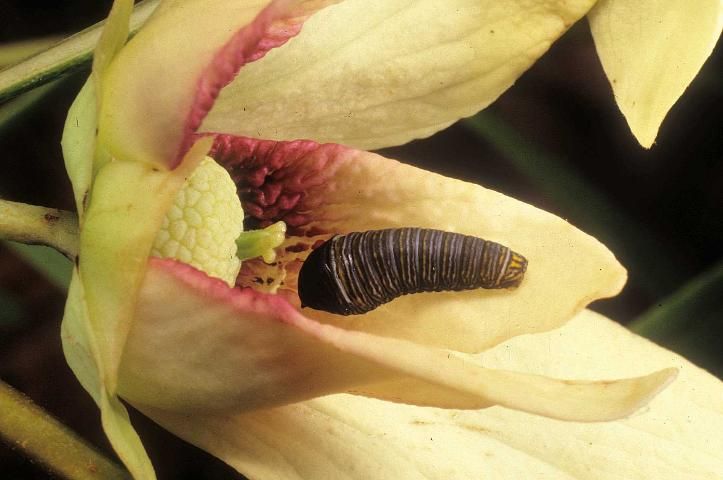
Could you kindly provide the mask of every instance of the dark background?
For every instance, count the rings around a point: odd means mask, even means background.
[[[652,308],[663,308],[671,295],[723,260],[723,169],[720,126],[723,101],[721,74],[723,58],[719,47],[663,124],[656,146],[647,152],[637,144],[616,106],[594,50],[586,21],[580,22],[480,118],[481,130],[464,121],[431,138],[381,152],[440,173],[485,185],[560,215],[610,246],[629,270],[630,280],[621,296],[594,304],[593,308],[626,323]],[[96,407],[71,374],[60,349],[59,329],[65,294],[0,243],[0,299],[7,310],[0,315],[0,378],[23,392],[103,451],[113,456],[101,429]],[[28,112],[0,135],[1,157],[0,198],[68,209],[73,209],[70,185],[64,173],[59,143],[65,115],[87,72],[66,79],[42,104]],[[75,32],[105,17],[111,1],[75,0],[48,5],[44,2],[0,0],[0,42]],[[140,415],[132,415],[161,479],[206,478],[242,478],[216,459],[170,435]],[[723,287],[720,282],[707,289],[707,303],[691,313],[686,328],[662,341],[720,375],[722,371]],[[50,474],[0,442],[0,470],[4,479],[49,478]]]

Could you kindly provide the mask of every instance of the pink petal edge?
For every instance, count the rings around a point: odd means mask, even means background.
[[[271,314],[281,323],[292,324],[297,323],[300,318],[307,320],[294,307],[281,296],[257,291],[250,288],[231,288],[224,281],[209,276],[203,272],[187,264],[175,260],[152,257],[149,260],[148,268],[157,269],[175,277],[192,288],[218,301],[230,304],[237,310],[256,313]]]
[[[229,288],[223,281],[213,279],[191,267],[172,260],[152,259],[148,268],[157,275],[155,285],[164,285],[152,298],[173,299],[188,286],[191,295],[208,300],[207,306],[213,311],[217,302],[226,308],[217,327],[222,339],[229,333],[237,337],[228,352],[239,351],[241,365],[221,373],[222,381],[206,381],[207,376],[176,371],[160,362],[150,375],[141,365],[148,365],[147,353],[155,360],[163,351],[176,358],[179,351],[162,344],[179,320],[178,313],[165,318],[167,325],[156,325],[155,336],[161,343],[147,343],[148,332],[140,332],[140,351],[126,350],[129,366],[128,389],[119,393],[132,402],[166,408],[194,409],[197,405],[188,398],[201,388],[205,393],[200,396],[206,410],[210,399],[221,400],[215,405],[218,410],[275,406],[344,391],[400,402],[447,408],[475,409],[498,405],[561,419],[580,421],[604,421],[630,415],[674,378],[675,369],[665,369],[642,377],[608,381],[562,380],[511,371],[489,369],[448,351],[425,347],[408,341],[382,337],[323,324],[306,317],[281,298],[247,289]],[[245,349],[236,349],[256,331],[275,325],[284,325],[272,337],[262,338],[263,348],[247,359]],[[155,390],[169,397],[168,378],[185,378],[165,406],[148,393],[149,385],[157,384]],[[237,312],[240,318],[245,315],[246,332],[238,332],[234,323],[228,324]],[[268,367],[293,375],[285,378],[264,375]],[[206,348],[204,358],[214,357],[219,350]],[[284,356],[269,355],[269,348],[287,352]],[[199,306],[184,305],[183,315]],[[186,340],[197,342],[198,336],[185,334]],[[591,399],[601,399],[601,404],[589,407]],[[241,380],[242,390],[234,389],[232,384]],[[166,275],[177,284],[162,281]],[[191,357],[189,365],[192,370],[195,362]],[[250,370],[245,367],[252,363],[256,366]],[[245,372],[247,379],[238,377]]]
[[[229,84],[244,65],[260,59],[272,49],[283,45],[301,31],[304,21],[317,11],[337,1],[329,0],[300,1],[296,0],[275,0],[263,9],[252,22],[234,34],[230,39],[216,54],[199,79],[194,100],[184,123],[181,143],[172,167],[176,167],[181,161],[185,153],[193,143],[195,133],[212,107],[222,88]]]

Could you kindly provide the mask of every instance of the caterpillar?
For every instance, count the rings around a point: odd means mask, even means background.
[[[396,228],[351,233],[333,237],[314,250],[306,259],[299,273],[298,290],[302,306],[341,315],[364,314],[399,296],[418,292],[460,291],[480,288],[491,289],[514,288],[521,284],[528,261],[521,255],[500,244],[468,235],[424,228]]]

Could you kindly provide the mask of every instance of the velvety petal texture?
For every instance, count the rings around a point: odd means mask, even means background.
[[[609,80],[619,107],[627,120],[632,131],[642,146],[650,148],[655,140],[659,128],[668,111],[681,95],[709,56],[720,37],[723,26],[723,3],[719,0],[696,0],[683,2],[675,0],[600,0],[588,16],[597,51]]]
[[[634,335],[601,316],[585,310],[559,331],[518,337],[474,358],[475,362],[498,368],[519,369],[534,373],[578,378],[593,374],[600,378],[640,373],[674,364],[681,372],[679,379],[643,410],[622,421],[592,424],[563,422],[497,407],[478,411],[445,410],[408,406],[347,395],[334,395],[280,408],[229,416],[202,415],[186,416],[155,410],[144,411],[169,430],[221,458],[251,478],[268,479],[342,478],[347,479],[387,478],[404,479],[498,479],[521,478],[567,479],[718,479],[723,465],[723,384],[682,358]]]
[[[136,312],[136,321],[127,342],[119,381],[121,394],[136,405],[147,405],[192,412],[246,410],[313,397],[331,390],[343,390],[351,384],[375,378],[367,373],[371,370],[363,359],[355,359],[318,340],[310,331],[321,327],[305,318],[298,311],[279,296],[229,288],[222,280],[213,279],[185,264],[167,260],[152,259],[144,281]],[[319,367],[336,364],[333,369]]]
[[[223,136],[216,139],[210,155],[227,168],[238,182],[245,212],[263,225],[282,219],[290,227],[275,269],[265,268],[268,278],[284,278],[284,289],[290,289],[289,299],[298,305],[296,294],[296,276],[302,261],[315,245],[334,234],[405,226],[433,228],[476,236],[506,245],[528,258],[528,268],[521,286],[514,290],[482,290],[426,293],[401,297],[364,315],[344,317],[307,309],[303,313],[313,319],[345,328],[466,352],[480,351],[515,335],[546,330],[559,326],[595,299],[615,295],[625,282],[626,272],[605,246],[558,217],[481,186],[438,175],[369,153],[332,144],[320,145],[310,141],[274,142]]]
[[[290,0],[262,1],[188,0],[163,3],[141,31],[117,57],[104,76],[104,106],[100,120],[102,135],[114,155],[128,159],[175,165],[196,130],[278,139],[306,138],[343,143],[361,147],[378,147],[400,143],[432,134],[460,118],[475,113],[495,99],[573,23],[588,11],[594,0],[525,2],[517,0],[494,1],[456,0],[452,2],[395,0],[298,1]],[[213,104],[221,88],[229,83],[217,102]]]
[[[631,414],[660,390],[675,376],[675,369],[665,369],[644,377],[614,381],[562,381],[535,375],[483,368],[452,352],[320,324],[305,317],[279,296],[228,288],[223,281],[211,278],[187,265],[166,260],[152,260],[144,280],[136,313],[136,320],[127,339],[119,381],[120,394],[136,405],[186,412],[238,412],[286,404],[330,393],[349,391],[400,402],[443,407],[480,408],[499,404],[552,417],[585,421],[610,420]]]
[[[77,212],[81,223],[83,218],[92,180],[96,142],[97,116],[97,107],[95,85],[90,78],[85,84],[74,101],[68,113],[63,132],[61,143],[66,170],[72,185]]]
[[[220,88],[230,81],[240,67],[263,56],[268,50],[283,44],[298,32],[304,18],[330,1],[277,0],[272,2],[261,0],[179,0],[161,4],[134,39],[123,50],[103,76],[104,94],[100,122],[102,143],[106,145],[114,156],[128,160],[175,166],[190,145],[189,135],[194,132],[213,103]]]
[[[402,0],[347,0],[317,13],[306,22],[301,32],[281,49],[271,51],[265,58],[242,69],[234,81],[225,88],[200,130],[280,140],[307,138],[322,142],[333,142],[368,149],[400,144],[441,130],[460,118],[474,114],[492,102],[547,50],[549,46],[594,4],[591,0],[558,1]]]

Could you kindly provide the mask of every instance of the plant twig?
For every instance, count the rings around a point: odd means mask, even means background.
[[[129,479],[129,474],[95,450],[73,432],[37,406],[29,399],[0,380],[0,437],[4,438],[10,445],[21,450],[30,457],[40,462],[57,474],[69,479],[86,480],[104,480]]]
[[[78,252],[78,220],[76,215],[72,212],[38,206],[29,205],[0,199],[0,239],[9,240],[32,245],[45,245],[56,249],[70,259],[74,260]]]
[[[103,21],[65,39],[47,50],[43,51],[20,63],[4,70],[0,71],[0,103],[10,99],[35,88],[61,76],[89,66],[93,51],[102,31]],[[146,0],[135,7],[130,23],[130,34],[134,34],[148,18],[158,4],[158,0]]]

